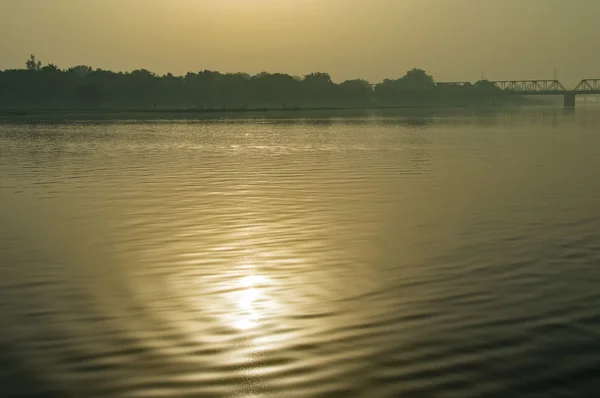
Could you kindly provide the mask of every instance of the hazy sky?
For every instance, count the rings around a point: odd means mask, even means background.
[[[582,78],[600,78],[600,0],[0,0],[0,69],[21,67],[31,52],[45,63],[55,63],[62,67],[83,64],[114,70],[150,69],[155,72],[180,74],[207,69],[225,72],[242,71],[250,73],[265,71],[301,75],[316,71],[329,72],[336,81],[359,77],[375,82],[403,75],[406,70],[415,67],[426,69],[439,81],[478,80],[483,73],[490,80],[540,78],[552,78],[557,67],[559,80],[569,84]]]

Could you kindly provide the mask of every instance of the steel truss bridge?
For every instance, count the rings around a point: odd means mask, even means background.
[[[575,99],[576,95],[600,95],[600,79],[584,79],[579,82],[575,88],[570,90],[565,88],[558,80],[521,80],[489,81],[489,83],[505,93],[520,95],[564,95],[564,106],[570,108],[575,107]],[[463,86],[471,83],[468,82],[440,82],[436,85],[445,86]]]

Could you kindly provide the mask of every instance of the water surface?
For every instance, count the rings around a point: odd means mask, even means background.
[[[3,396],[172,397],[290,397],[353,396],[364,397],[595,396],[600,390],[600,288],[600,185],[600,113],[582,108],[573,113],[539,110],[418,118],[393,117],[147,121],[10,122],[0,125],[0,390]]]

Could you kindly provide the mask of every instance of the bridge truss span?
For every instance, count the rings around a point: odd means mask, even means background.
[[[578,93],[587,94],[600,94],[600,79],[582,79],[572,92]]]
[[[519,93],[524,95],[547,94],[553,93],[560,94],[567,92],[566,88],[557,80],[519,80],[517,81],[492,81],[491,83],[502,91],[514,93]]]

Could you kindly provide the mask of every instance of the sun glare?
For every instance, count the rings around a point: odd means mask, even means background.
[[[268,308],[273,305],[273,300],[267,296],[266,289],[269,285],[269,281],[266,277],[259,275],[249,275],[240,279],[237,283],[238,289],[235,291],[233,299],[237,308],[235,312],[235,319],[232,324],[236,329],[243,330],[247,330],[256,328],[263,317],[267,315],[265,313]]]

